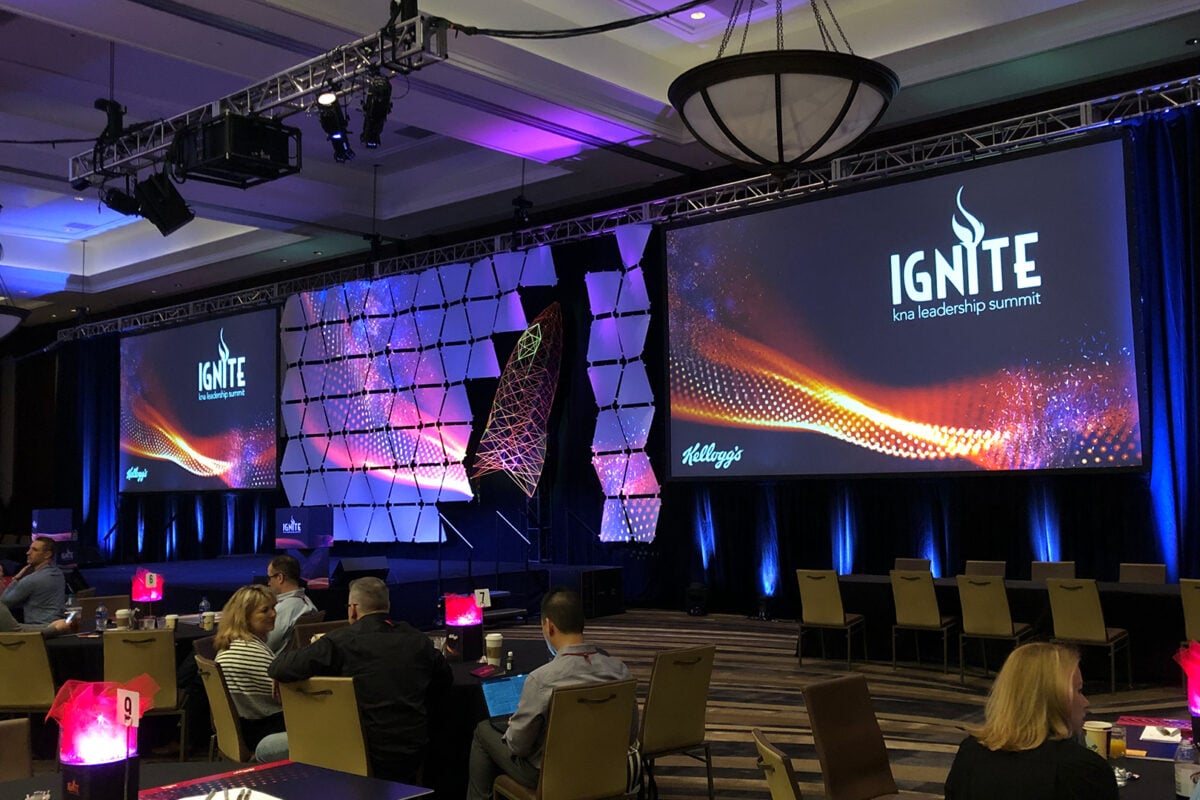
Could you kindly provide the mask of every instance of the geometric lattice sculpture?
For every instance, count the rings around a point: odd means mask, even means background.
[[[519,338],[500,379],[493,402],[488,422],[478,447],[473,475],[477,477],[495,471],[506,472],[528,497],[533,497],[543,469],[547,442],[547,423],[557,389],[562,353],[562,316],[560,306],[556,301],[542,311]]]
[[[642,356],[650,318],[650,303],[639,265],[651,227],[636,225],[619,228],[615,233],[623,264],[621,271],[591,272],[585,276],[592,318],[588,350],[588,372],[598,410],[592,446],[593,462],[605,498],[600,533],[600,540],[652,542],[661,508],[660,487],[645,451],[655,404]]]
[[[492,336],[526,329],[519,287],[553,285],[556,280],[548,246],[525,252],[503,253],[468,264],[454,264],[368,281],[356,281],[288,297],[281,319],[281,340],[286,368],[279,409],[287,437],[279,473],[289,504],[296,506],[328,505],[334,509],[334,539],[342,541],[379,542],[438,542],[443,536],[436,503],[473,499],[464,461],[473,422],[465,381],[501,375]]]

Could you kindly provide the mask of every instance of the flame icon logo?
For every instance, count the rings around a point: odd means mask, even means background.
[[[966,225],[959,222],[956,214],[952,215],[951,224],[955,234],[966,248],[973,249],[982,241],[985,229],[981,221],[971,214],[964,208],[961,198],[964,187],[960,186],[956,195],[956,204],[966,221]]]
[[[218,349],[219,358],[221,363],[224,363],[228,361],[230,354],[230,349],[225,342],[223,336],[223,328],[220,329],[219,337],[220,343]]]

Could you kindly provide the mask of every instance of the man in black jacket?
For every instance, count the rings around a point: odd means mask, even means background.
[[[446,689],[454,681],[451,669],[426,635],[406,623],[389,621],[390,600],[385,582],[369,576],[352,582],[349,589],[348,626],[331,632],[305,648],[280,654],[271,665],[269,674],[281,682],[292,682],[315,676],[353,676],[373,776],[412,784],[422,763],[428,743],[428,694]]]

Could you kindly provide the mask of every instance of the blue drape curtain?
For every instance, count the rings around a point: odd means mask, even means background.
[[[1200,350],[1197,346],[1197,312],[1200,308],[1197,277],[1200,243],[1200,109],[1193,107],[1156,114],[1131,124],[1135,173],[1134,202],[1145,313],[1145,349],[1150,393],[1148,408],[1151,448],[1149,477],[1152,505],[1154,542],[1160,559],[1167,562],[1172,578],[1200,576],[1200,542],[1196,517],[1200,488],[1200,405],[1197,401],[1197,378],[1200,374]]]

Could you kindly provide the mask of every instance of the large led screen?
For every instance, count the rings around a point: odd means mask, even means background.
[[[1139,466],[1143,460],[1136,339],[1133,320],[1123,144],[1114,140],[983,165],[900,184],[668,231],[666,235],[670,411],[669,467],[672,477],[770,476],[1080,469]]]
[[[276,436],[278,323],[276,310],[269,309],[121,338],[120,438],[120,490],[127,492],[261,489],[277,487]]]

